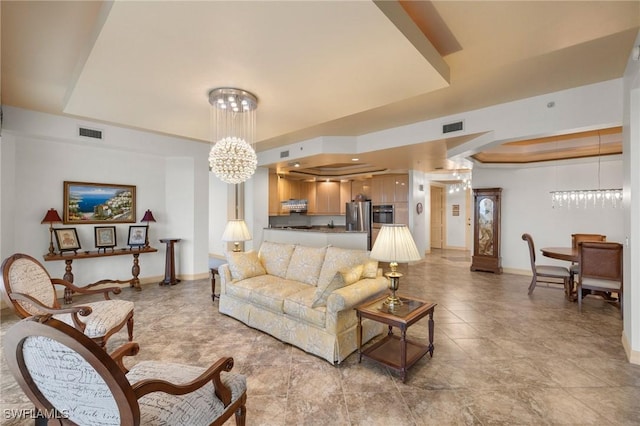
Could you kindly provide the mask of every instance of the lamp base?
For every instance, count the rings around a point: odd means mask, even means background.
[[[383,306],[390,312],[396,311],[399,307],[403,305],[402,300],[395,294],[399,287],[399,280],[403,275],[403,274],[394,270],[396,268],[392,268],[391,272],[384,275],[390,279],[389,288],[391,293],[383,302]]]
[[[234,242],[234,246],[232,251],[235,252],[240,252],[242,251],[240,247],[240,243],[238,242]]]

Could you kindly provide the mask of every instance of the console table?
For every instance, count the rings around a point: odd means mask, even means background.
[[[72,253],[49,255],[43,255],[44,261],[55,261],[64,260],[66,265],[63,279],[69,282],[73,283],[74,277],[72,270],[72,264],[73,260],[124,255],[133,255],[133,265],[131,270],[132,278],[128,280],[117,280],[105,279],[86,285],[87,288],[101,284],[112,283],[122,284],[129,283],[130,287],[134,287],[137,291],[141,291],[139,276],[140,271],[139,260],[139,255],[143,253],[151,253],[159,251],[155,248],[151,247],[129,248],[115,249],[111,251],[85,251],[77,253]],[[72,291],[65,288],[64,300],[67,304],[72,302]]]

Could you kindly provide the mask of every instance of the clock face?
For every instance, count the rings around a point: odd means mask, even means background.
[[[423,211],[423,205],[420,201],[418,204],[417,202],[416,208],[417,214],[421,214]]]

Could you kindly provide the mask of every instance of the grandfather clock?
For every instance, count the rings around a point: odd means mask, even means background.
[[[486,271],[501,274],[502,270],[500,252],[500,246],[501,194],[502,188],[479,188],[473,190],[474,212],[474,249],[472,258],[471,271]]]

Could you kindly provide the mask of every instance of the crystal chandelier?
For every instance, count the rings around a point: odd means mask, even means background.
[[[622,206],[623,192],[622,188],[604,189],[600,189],[601,148],[601,139],[600,132],[598,132],[598,166],[597,170],[598,182],[598,189],[578,190],[562,190],[550,191],[551,196],[552,208],[579,208],[602,207],[602,208],[611,207],[615,208]]]
[[[255,138],[255,130],[257,99],[255,95],[241,89],[233,88],[217,88],[209,91],[209,100],[212,112],[212,121],[215,131],[213,138],[214,143],[209,155],[209,166],[216,176],[225,183],[236,184],[244,182],[254,174],[257,164],[257,156],[252,145]]]
[[[449,185],[449,195],[457,192],[464,191],[471,189],[472,172],[470,171],[463,176],[463,175],[456,170],[453,173],[453,177],[462,181],[459,183]]]

